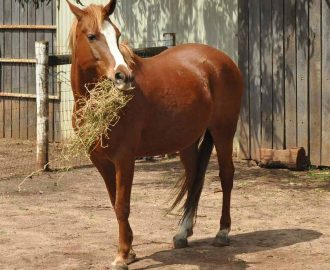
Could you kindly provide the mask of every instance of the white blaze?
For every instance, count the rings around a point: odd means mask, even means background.
[[[116,32],[114,28],[111,24],[110,22],[105,20],[102,26],[101,33],[105,36],[109,49],[115,60],[115,69],[114,67],[115,71],[119,65],[123,65],[123,66],[127,67],[127,65],[124,60],[123,56],[120,51],[118,47],[117,40]]]

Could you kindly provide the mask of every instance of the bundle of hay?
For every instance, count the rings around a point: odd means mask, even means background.
[[[64,148],[65,152],[64,157],[75,157],[79,156],[83,153],[88,156],[93,150],[95,146],[99,144],[103,147],[108,147],[104,141],[104,140],[109,138],[109,134],[112,128],[117,124],[120,119],[120,113],[121,111],[133,97],[132,90],[128,90],[124,91],[117,88],[113,82],[109,80],[103,80],[93,85],[92,90],[88,90],[89,87],[85,86],[90,96],[81,98],[79,101],[79,108],[73,115],[76,121],[76,128],[75,133],[70,140],[68,145]]]

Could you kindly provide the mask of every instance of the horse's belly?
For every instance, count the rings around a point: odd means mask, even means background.
[[[201,100],[195,104],[189,104],[191,105],[189,109],[169,111],[167,112],[161,111],[155,112],[149,120],[147,125],[142,132],[139,146],[137,151],[139,156],[148,155],[157,155],[176,152],[184,149],[194,143],[203,133],[207,128],[211,115],[211,105],[208,100]]]

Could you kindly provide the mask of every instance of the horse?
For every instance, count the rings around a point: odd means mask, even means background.
[[[105,136],[107,148],[96,145],[90,153],[90,158],[104,180],[119,226],[119,241],[118,252],[111,267],[116,270],[128,269],[128,265],[136,260],[136,255],[132,248],[133,234],[129,221],[131,192],[134,172],[135,158],[141,156],[152,156],[178,152],[185,171],[184,177],[178,183],[179,191],[172,207],[178,206],[184,198],[183,213],[177,234],[173,238],[174,248],[185,248],[188,244],[187,240],[193,233],[193,227],[207,167],[214,147],[217,153],[219,172],[223,194],[222,214],[220,220],[220,228],[213,242],[214,246],[225,246],[229,244],[229,234],[231,226],[230,207],[231,193],[233,185],[234,166],[232,158],[234,137],[240,112],[241,100],[244,86],[241,72],[233,61],[224,53],[207,45],[197,44],[179,45],[168,49],[156,56],[144,59],[137,56],[128,45],[119,42],[120,31],[110,18],[116,7],[116,0],[110,0],[105,6],[92,4],[85,8],[80,8],[66,0],[75,17],[69,38],[72,54],[71,83],[75,103],[74,111],[79,110],[80,98],[88,95],[86,86],[103,78],[114,82],[118,89],[126,92],[129,88],[134,97],[122,110],[120,120],[111,130],[109,136]],[[75,118],[72,118],[73,126],[76,127]]]

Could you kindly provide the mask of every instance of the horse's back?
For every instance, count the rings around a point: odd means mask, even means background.
[[[210,46],[202,44],[183,44],[171,48],[154,57],[149,58],[147,61],[152,70],[151,75],[154,73],[159,77],[159,75],[163,74],[168,77],[171,76],[182,75],[187,73],[191,74],[193,73],[196,79],[207,79],[211,90],[216,89],[223,89],[223,90],[231,88],[231,91],[236,91],[238,96],[242,95],[243,85],[243,80],[242,75],[236,64],[234,62],[226,53]]]

